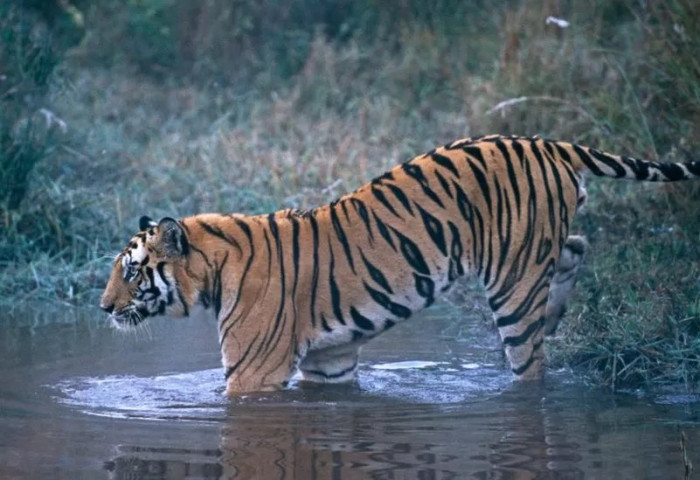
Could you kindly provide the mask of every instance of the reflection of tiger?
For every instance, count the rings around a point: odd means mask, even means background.
[[[542,376],[543,335],[555,329],[575,280],[586,245],[582,237],[567,237],[576,209],[587,199],[579,171],[588,169],[596,175],[654,181],[676,181],[700,176],[700,162],[664,164],[610,155],[586,147],[534,138],[491,136],[460,140],[403,163],[354,192],[327,205],[306,212],[287,210],[268,215],[202,214],[176,221],[167,217],[156,223],[143,216],[138,233],[118,257],[100,304],[117,326],[131,326],[154,314],[186,315],[197,302],[214,310],[219,322],[220,341],[229,394],[279,388],[286,385],[297,366],[305,379],[322,382],[340,382],[354,379],[361,344],[430,304],[458,278],[468,273],[476,274],[483,283],[513,372],[521,379],[536,379]]]

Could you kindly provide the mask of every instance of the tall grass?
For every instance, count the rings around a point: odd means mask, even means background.
[[[206,211],[266,212],[283,207],[310,207],[332,200],[410,156],[465,135],[498,132],[562,138],[651,159],[680,160],[698,148],[699,77],[696,55],[700,34],[694,20],[700,13],[692,2],[589,1],[585,10],[572,1],[487,2],[483,1],[319,2],[132,0],[120,3],[103,1],[82,4],[87,34],[51,77],[47,108],[65,122],[68,133],[52,143],[35,166],[20,206],[5,211],[5,233],[0,240],[0,306],[9,308],[42,298],[81,305],[94,303],[111,266],[110,258],[136,230],[136,219],[142,214],[180,216]],[[575,304],[551,355],[555,364],[582,365],[612,386],[651,380],[697,381],[698,335],[698,188],[687,186],[670,188],[592,181],[589,189],[593,200],[574,228],[588,235],[593,247]],[[545,24],[548,15],[568,20],[568,29]]]

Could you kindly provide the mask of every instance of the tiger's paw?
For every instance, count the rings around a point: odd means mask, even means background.
[[[577,279],[579,271],[584,259],[588,244],[583,236],[569,236],[566,241],[557,264],[554,275],[551,282],[550,287],[546,310],[545,323],[545,334],[550,336],[555,334],[559,323],[565,314],[567,302],[571,295]]]

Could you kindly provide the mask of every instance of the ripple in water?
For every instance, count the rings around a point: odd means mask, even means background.
[[[226,409],[232,401],[279,405],[287,403],[297,406],[304,403],[325,404],[396,402],[420,404],[445,404],[456,403],[497,392],[509,385],[513,380],[507,371],[487,365],[412,360],[392,363],[380,363],[361,366],[358,383],[350,385],[329,385],[302,387],[298,377],[294,378],[289,389],[282,392],[249,395],[230,401],[223,394],[224,387],[221,368],[185,373],[175,373],[149,377],[128,376],[84,377],[66,380],[51,387],[59,392],[55,397],[61,403],[73,407],[86,414],[120,418],[138,418],[156,420],[180,419],[198,421],[217,421],[226,417]]]

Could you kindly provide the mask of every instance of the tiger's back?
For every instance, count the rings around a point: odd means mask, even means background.
[[[326,382],[346,381],[354,378],[361,344],[429,305],[459,277],[473,273],[482,280],[513,371],[521,379],[541,377],[544,330],[557,327],[586,247],[583,239],[567,236],[576,211],[586,197],[579,170],[587,169],[598,175],[654,180],[677,180],[700,175],[698,163],[664,165],[606,154],[567,143],[515,137],[494,136],[458,141],[408,161],[331,204],[306,212],[282,211],[264,216],[205,214],[180,220],[164,219],[158,225],[143,221],[141,255],[128,247],[117,262],[103,299],[103,307],[116,308],[109,293],[123,283],[130,265],[156,273],[140,275],[142,284],[135,291],[150,290],[160,277],[160,310],[185,311],[196,301],[213,307],[219,321],[220,338],[229,394],[284,386],[298,366],[307,380]],[[141,317],[155,309],[140,303]]]

